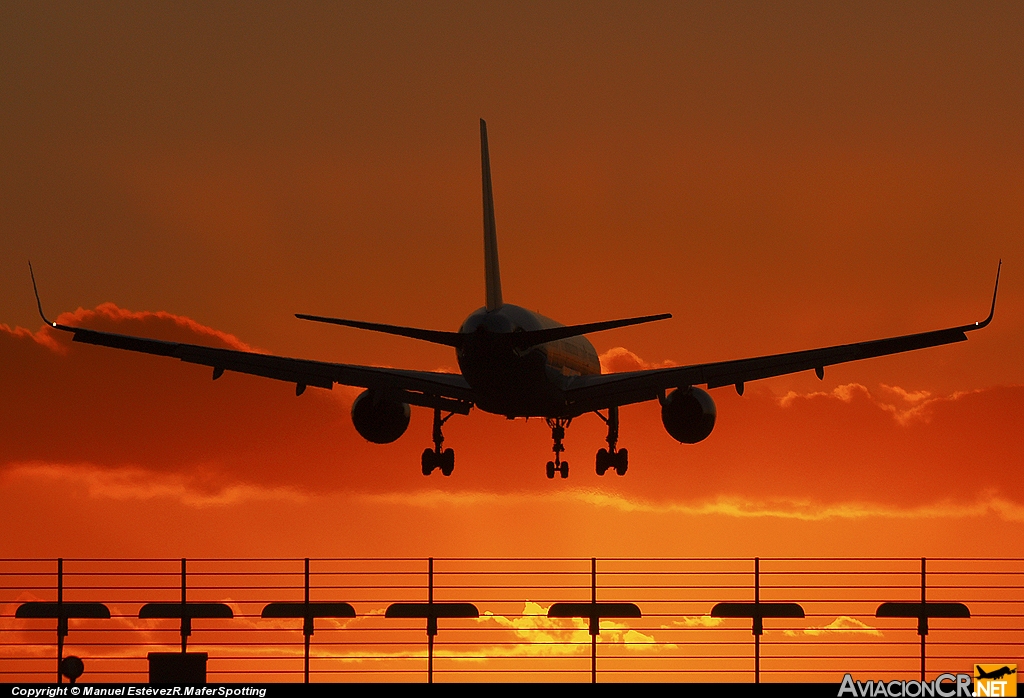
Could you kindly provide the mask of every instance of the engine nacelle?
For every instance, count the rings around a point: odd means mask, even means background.
[[[665,429],[673,438],[682,443],[695,444],[707,438],[714,428],[717,414],[715,403],[708,393],[698,388],[675,389],[667,395],[662,405],[662,419]]]
[[[388,399],[379,391],[368,389],[359,395],[353,403],[351,412],[353,423],[358,433],[365,439],[373,443],[384,444],[394,442],[407,430],[410,420],[410,408],[407,404]]]

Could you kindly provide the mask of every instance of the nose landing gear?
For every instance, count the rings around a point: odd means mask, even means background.
[[[443,449],[444,437],[442,431],[443,424],[456,413],[452,412],[442,418],[440,409],[435,407],[434,412],[432,437],[434,445],[433,449],[429,448],[425,449],[421,457],[422,474],[428,477],[434,469],[440,469],[444,476],[450,476],[453,472],[455,455],[453,449]]]
[[[606,438],[608,449],[603,448],[598,451],[596,457],[596,471],[599,476],[603,476],[608,469],[613,468],[618,475],[622,476],[628,471],[628,449],[616,450],[619,422],[617,405],[609,408],[607,418],[599,412],[595,412],[608,425],[608,434]]]
[[[548,461],[546,465],[546,474],[549,479],[553,479],[556,471],[560,473],[560,477],[564,479],[568,477],[568,470],[569,464],[565,461],[561,461],[560,454],[564,451],[564,447],[561,442],[565,435],[565,429],[571,422],[571,418],[567,419],[559,418],[548,418],[546,421],[552,431],[553,447],[552,449],[555,455],[554,461]]]

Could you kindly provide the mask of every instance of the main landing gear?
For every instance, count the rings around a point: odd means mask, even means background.
[[[432,436],[434,445],[433,449],[429,448],[425,449],[421,457],[422,473],[426,476],[430,475],[434,469],[440,469],[444,476],[450,476],[453,471],[455,455],[453,449],[443,449],[444,439],[442,429],[445,422],[453,416],[454,412],[448,414],[442,418],[440,409],[435,407],[434,411]]]
[[[603,476],[608,469],[613,468],[618,475],[623,476],[628,470],[628,453],[626,449],[616,450],[619,422],[617,405],[609,408],[607,418],[599,412],[595,412],[608,425],[608,434],[606,438],[608,449],[603,448],[598,451],[596,457],[596,471],[599,476]]]
[[[554,461],[547,462],[546,467],[546,474],[549,479],[553,479],[556,471],[560,473],[560,477],[564,479],[568,477],[568,462],[560,461],[560,454],[564,451],[564,447],[561,442],[565,435],[565,429],[571,422],[571,418],[567,419],[559,418],[548,418],[546,421],[552,432],[552,436],[554,443],[552,449],[555,455]]]
[[[596,471],[599,476],[603,476],[609,469],[614,469],[617,474],[621,476],[627,472],[628,466],[628,451],[624,449],[617,449],[619,422],[619,414],[617,405],[609,408],[607,417],[599,412],[595,412],[606,424],[608,428],[608,434],[606,438],[608,448],[598,450],[596,458]],[[562,443],[565,433],[565,429],[572,422],[571,418],[548,418],[546,421],[552,432],[554,460],[547,463],[546,472],[548,479],[554,479],[556,471],[563,479],[568,477],[568,462],[561,461],[561,454],[564,450]]]

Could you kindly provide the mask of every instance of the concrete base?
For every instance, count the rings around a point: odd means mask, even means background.
[[[208,653],[180,653],[152,652],[148,654],[149,668],[149,684],[185,684],[198,685],[206,683],[206,668],[208,657]]]

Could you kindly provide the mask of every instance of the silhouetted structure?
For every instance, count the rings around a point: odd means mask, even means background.
[[[635,603],[598,603],[596,599],[597,590],[596,575],[596,558],[591,558],[591,603],[564,602],[554,603],[548,611],[548,618],[582,618],[588,620],[588,629],[591,636],[591,672],[592,684],[597,682],[596,657],[597,637],[600,633],[600,619],[605,618],[642,618],[641,609]]]
[[[304,652],[304,683],[309,683],[310,640],[314,632],[314,619],[319,617],[352,618],[356,616],[354,609],[350,604],[341,602],[310,602],[310,577],[309,558],[304,559],[304,602],[277,602],[266,604],[260,616],[265,619],[280,618],[303,618]]]
[[[926,659],[926,637],[929,631],[928,624],[928,618],[970,618],[970,610],[964,603],[952,602],[942,603],[926,602],[926,558],[921,557],[921,603],[889,602],[881,604],[876,611],[876,617],[916,618],[918,620],[917,631],[920,637],[921,651],[921,667],[920,671],[921,681],[925,681]]]
[[[64,658],[60,664],[60,672],[64,677],[68,678],[71,684],[75,684],[76,680],[84,673],[84,663],[81,658],[72,655]]]
[[[193,619],[233,618],[233,612],[228,605],[221,603],[187,603],[187,560],[181,558],[181,599],[180,603],[168,602],[154,602],[143,605],[139,612],[139,619],[180,619],[181,653],[150,652],[148,656],[150,670],[149,683],[179,683],[202,684],[206,682],[206,665],[208,657],[207,653],[187,653],[187,640],[191,633]]]
[[[473,603],[435,603],[434,559],[422,579],[406,558],[234,559],[204,562],[200,578],[181,561],[182,600],[142,605],[154,592],[175,595],[179,572],[170,560],[47,560],[0,559],[0,587],[7,598],[46,598],[56,581],[57,601],[29,601],[0,617],[0,633],[5,639],[0,673],[19,683],[53,681],[52,656],[45,649],[53,626],[37,619],[57,619],[58,680],[79,680],[84,665],[64,655],[70,619],[122,617],[178,618],[184,629],[181,651],[150,653],[150,681],[199,683],[205,681],[208,655],[186,651],[193,617],[302,618],[306,652],[301,677],[294,642],[282,637],[282,626],[296,623],[257,623],[262,628],[210,622],[211,640],[232,647],[229,674],[244,670],[265,680],[309,681],[320,677],[390,676],[423,670],[409,636],[418,624],[381,622],[382,611],[366,627],[337,629],[342,638],[320,638],[343,649],[310,666],[311,637],[316,618],[356,616],[352,604],[310,601],[334,588],[380,609],[396,599],[426,587],[427,603],[392,603],[386,616],[425,619],[428,633],[428,680],[433,681],[433,640],[441,619],[482,616]],[[813,616],[836,618],[836,622],[799,632],[803,624],[777,624],[797,632],[776,634],[766,676],[820,675],[853,669],[868,676],[910,672],[934,679],[934,674],[960,671],[985,657],[1012,658],[1024,633],[1024,590],[1014,581],[1024,574],[1024,558],[946,558],[938,581],[924,558],[774,558],[765,586],[777,599],[783,589],[812,589]],[[802,618],[804,608],[794,603],[761,603],[759,558],[753,559],[753,604],[741,600],[750,569],[735,558],[637,558],[615,560],[612,574],[604,574],[602,594],[645,599],[644,617],[657,617],[650,647],[655,652],[616,652],[624,648],[616,642],[603,650],[605,676],[625,673],[686,679],[714,674],[722,680],[760,680],[760,638],[767,618]],[[586,558],[457,558],[458,566],[442,568],[446,574],[437,587],[487,604],[488,622],[451,624],[469,635],[458,637],[457,647],[487,647],[444,666],[460,678],[476,674],[535,672],[543,676],[580,674],[579,632],[567,633],[568,637],[551,636],[556,623],[538,623],[533,602],[551,604],[552,590],[567,589],[574,601],[552,603],[546,617],[587,619],[591,636],[591,680],[596,681],[596,649],[601,619],[642,616],[635,603],[597,603],[597,559],[590,558],[589,580],[578,575],[586,568]],[[83,622],[78,641],[85,643],[91,681],[143,681],[137,660],[156,644],[163,650],[172,628],[164,621],[155,641],[150,632],[131,624]],[[710,628],[696,616],[750,619],[754,640],[753,674],[735,633],[740,629],[735,621]],[[943,653],[933,651],[931,678],[925,674],[925,634],[935,630],[930,618],[972,619],[971,623],[943,623]],[[922,641],[909,644],[890,636],[904,621],[872,623],[871,618],[915,618]],[[928,581],[935,588],[972,590],[972,604],[927,601]],[[975,678],[1000,680],[1013,671],[1010,664],[986,663],[975,669]],[[236,598],[240,606],[188,603],[198,587],[207,599]],[[118,609],[100,603],[65,602],[69,593],[77,598],[117,600]],[[267,604],[265,599],[286,594],[297,602]],[[879,598],[896,594],[902,600],[879,603]],[[920,599],[913,599],[920,565]],[[560,645],[564,651],[544,652],[545,645]],[[301,586],[296,571],[303,564],[304,580]],[[323,632],[339,624],[320,623]]]
[[[434,638],[438,632],[437,619],[442,618],[479,618],[479,611],[473,603],[434,603],[433,598],[434,585],[433,580],[433,557],[428,559],[428,600],[427,604],[419,603],[394,603],[388,606],[385,613],[385,618],[425,618],[428,641],[428,683],[433,683],[433,658]]]
[[[754,594],[755,598],[753,603],[722,602],[715,605],[712,609],[710,615],[717,618],[751,618],[755,649],[755,683],[760,683],[760,638],[764,631],[763,624],[763,618],[805,618],[804,609],[798,603],[761,603],[759,596],[760,586],[759,573],[759,558],[754,558]]]
[[[65,603],[63,599],[63,558],[57,558],[57,602],[25,602],[18,607],[15,614],[15,618],[38,618],[57,619],[57,683],[62,683],[63,674],[62,670],[64,639],[69,633],[69,619],[110,619],[109,609],[102,603],[91,602]]]

